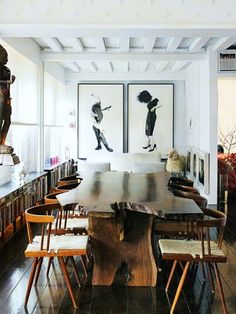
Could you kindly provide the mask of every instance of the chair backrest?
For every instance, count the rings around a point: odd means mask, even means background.
[[[171,177],[168,182],[168,186],[170,186],[172,183],[177,184],[188,186],[193,187],[194,183],[192,180],[185,178]]]
[[[195,194],[200,195],[198,190],[193,187],[185,185],[178,184],[174,183],[170,183],[169,186],[169,188],[170,190],[175,189],[191,193]]]
[[[206,208],[207,206],[207,199],[199,195],[198,195],[184,191],[178,190],[173,188],[172,193],[176,196],[187,198],[193,199],[198,206],[202,209]]]
[[[75,215],[75,210],[77,207],[77,212],[76,210],[77,215],[81,215],[81,208],[76,204],[78,203],[71,203],[66,205],[62,207],[56,197],[58,195],[65,192],[66,191],[58,191],[60,192],[56,192],[46,195],[44,198],[44,203],[47,204],[51,204],[53,203],[58,204],[58,213],[56,218],[55,229],[55,233],[63,233],[67,226],[67,221],[70,216],[71,215]]]
[[[198,220],[197,222],[197,226],[199,233],[199,237],[201,241],[202,255],[202,257],[209,257],[214,255],[214,250],[212,250],[212,238],[218,237],[216,242],[219,249],[221,249],[223,240],[223,236],[226,223],[227,216],[223,213],[218,211],[207,209],[208,216],[212,218],[213,219],[208,219]],[[211,230],[213,228],[217,229],[217,233],[216,233]]]
[[[61,186],[57,186],[54,190],[54,192],[58,192],[62,191],[65,192],[75,188],[81,183],[78,182],[76,182],[72,184],[63,185]]]
[[[58,195],[62,193],[64,193],[64,191],[60,191],[52,193],[46,195],[44,198],[44,202],[45,204],[56,203],[58,204],[59,203],[56,197]]]
[[[75,173],[68,176],[64,177],[63,177],[58,181],[69,181],[74,180],[80,178],[78,179],[83,179],[79,177],[77,173]]]
[[[55,218],[53,214],[54,211],[58,209],[58,204],[53,203],[51,204],[47,204],[34,206],[29,208],[25,211],[25,216],[27,229],[28,239],[31,244],[33,241],[33,231],[31,223],[37,224],[41,224],[42,225],[41,232],[41,237],[40,250],[45,249],[48,251],[50,246],[50,242],[51,228],[53,222]],[[44,247],[45,237],[47,240],[46,247]]]
[[[59,185],[57,186],[61,186],[74,184],[78,183],[78,185],[80,184],[82,180],[81,178],[76,178],[76,176],[73,180],[73,178],[63,178],[59,180],[57,184]]]

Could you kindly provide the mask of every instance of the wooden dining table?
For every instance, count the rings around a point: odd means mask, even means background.
[[[103,172],[79,173],[83,179],[80,185],[76,188],[65,193],[59,194],[57,197],[61,205],[64,206],[72,203],[81,205],[89,218],[89,225],[88,234],[90,235],[94,261],[92,284],[99,285],[155,286],[157,278],[157,265],[153,254],[152,231],[153,222],[157,217],[161,219],[172,219],[181,220],[190,219],[195,220],[202,217],[203,213],[193,200],[174,196],[169,192],[167,186],[170,175],[166,172],[152,173]]]

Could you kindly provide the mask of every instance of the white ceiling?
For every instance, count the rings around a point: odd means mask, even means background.
[[[41,48],[42,59],[45,61],[58,62],[71,72],[87,72],[91,73],[102,72],[160,72],[164,71],[177,72],[186,68],[192,61],[205,60],[207,49],[222,50],[227,48],[236,42],[236,0],[230,0],[49,0],[0,0],[0,37],[31,37]]]

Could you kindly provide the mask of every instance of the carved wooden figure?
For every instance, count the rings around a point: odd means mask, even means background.
[[[8,56],[7,52],[4,47],[0,44],[0,145],[5,145],[6,138],[11,122],[11,114],[12,110],[11,107],[10,86],[15,80],[15,76],[12,76],[10,70],[6,65],[8,61]]]

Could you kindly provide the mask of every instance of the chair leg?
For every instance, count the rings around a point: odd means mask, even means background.
[[[221,302],[222,302],[223,312],[225,314],[227,314],[227,310],[225,301],[223,289],[221,281],[219,272],[218,268],[217,263],[212,264],[214,265],[214,269],[216,277],[217,285],[219,290]]]
[[[88,275],[87,268],[83,259],[83,256],[80,256],[81,262],[84,272],[85,276],[87,277]]]
[[[181,278],[179,282],[179,284],[175,295],[174,300],[171,307],[170,314],[173,314],[178,300],[182,289],[187,275],[190,264],[190,261],[189,261],[187,262],[186,262]]]
[[[48,277],[51,265],[53,261],[53,257],[49,257],[47,269],[46,274],[47,278]]]
[[[170,274],[168,278],[167,285],[166,283],[165,291],[168,291],[170,284],[176,268],[177,264],[178,261],[176,260],[174,260],[171,270]]]
[[[203,262],[200,263],[201,265],[203,277],[203,280],[206,281],[206,275],[205,266]]]
[[[212,293],[215,293],[215,287],[213,279],[212,271],[211,266],[213,266],[209,263],[207,263],[207,266],[209,278],[212,291]]]
[[[24,305],[26,308],[28,301],[31,290],[35,274],[36,269],[38,262],[38,258],[34,258],[34,259],[33,263],[32,268],[29,279],[26,293]]]
[[[59,256],[61,257],[58,256],[58,258],[61,270],[65,279],[67,287],[69,291],[70,296],[73,304],[74,308],[78,308],[72,288],[71,281],[70,283],[70,278],[67,270],[65,262],[63,257]]]
[[[40,257],[38,261],[38,265],[37,266],[35,278],[34,284],[36,287],[37,284],[40,272],[43,260],[43,257]]]
[[[70,257],[72,258],[70,258],[72,262],[73,266],[73,268],[77,282],[80,288],[81,286],[81,285],[78,271],[76,265],[75,261],[73,256]]]

